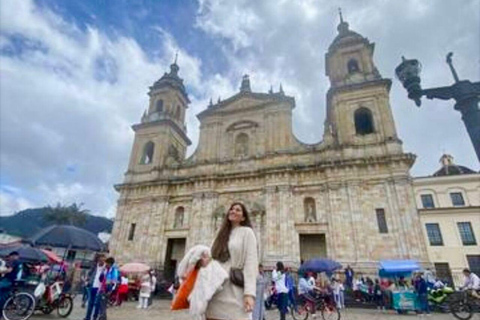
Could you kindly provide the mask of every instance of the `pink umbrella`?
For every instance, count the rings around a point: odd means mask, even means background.
[[[49,250],[41,249],[40,249],[48,258],[49,260],[53,262],[58,263],[62,262],[62,259],[57,255],[53,252]]]
[[[134,262],[132,263],[127,263],[120,267],[120,271],[126,273],[142,273],[146,272],[150,270],[150,268],[148,265],[141,263]]]

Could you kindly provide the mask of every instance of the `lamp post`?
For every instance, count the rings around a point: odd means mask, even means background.
[[[473,83],[468,80],[459,80],[457,73],[453,66],[451,57],[454,54],[451,52],[447,54],[446,61],[449,66],[455,81],[452,86],[427,89],[421,89],[420,78],[421,65],[418,60],[414,59],[409,60],[402,57],[402,62],[395,70],[396,76],[402,83],[408,94],[408,98],[413,99],[419,108],[421,104],[421,97],[425,96],[429,99],[440,99],[445,100],[454,99],[456,103],[454,108],[462,113],[462,118],[475,150],[477,157],[480,162],[480,110],[479,106],[480,96],[480,82]]]

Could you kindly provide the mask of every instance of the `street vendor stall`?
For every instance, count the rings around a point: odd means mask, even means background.
[[[387,278],[392,280],[396,283],[395,289],[391,291],[392,297],[391,296],[392,305],[391,307],[401,313],[409,311],[414,311],[419,309],[417,296],[412,287],[408,285],[406,279],[411,278],[413,272],[421,269],[417,262],[412,260],[384,260],[380,261],[379,276],[383,278]]]

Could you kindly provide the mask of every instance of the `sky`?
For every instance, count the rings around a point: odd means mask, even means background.
[[[193,142],[187,153],[192,154],[198,142],[199,124],[196,115],[207,107],[209,100],[225,99],[238,92],[242,74],[249,74],[253,92],[267,92],[272,84],[277,91],[281,83],[285,92],[297,100],[292,120],[294,133],[303,143],[321,142],[326,108],[325,95],[330,85],[325,73],[324,55],[337,33],[339,6],[351,28],[375,43],[375,63],[382,76],[393,80],[390,100],[398,134],[404,143],[404,151],[416,154],[417,159],[411,171],[412,176],[428,176],[439,168],[439,158],[444,152],[453,155],[457,163],[479,171],[479,164],[459,113],[453,109],[454,101],[423,100],[422,108],[417,108],[393,74],[402,56],[418,59],[423,64],[422,83],[424,88],[450,85],[454,81],[445,61],[446,54],[452,50],[454,64],[461,79],[480,81],[480,0],[474,0],[389,0],[195,0],[84,0],[80,1],[20,0],[1,0],[0,5],[0,215],[8,215],[27,208],[47,205],[81,203],[95,215],[113,217],[118,196],[112,185],[123,181],[134,137],[131,125],[138,123],[148,103],[147,89],[167,71],[177,51],[180,76],[184,79],[191,102],[187,114],[188,135]]]

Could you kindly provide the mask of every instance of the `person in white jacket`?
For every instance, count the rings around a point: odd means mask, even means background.
[[[286,285],[285,278],[285,269],[283,263],[279,261],[276,265],[272,272],[272,279],[275,283],[275,287],[278,298],[278,307],[280,314],[280,320],[284,320],[287,312],[288,302],[288,293],[289,291]]]

